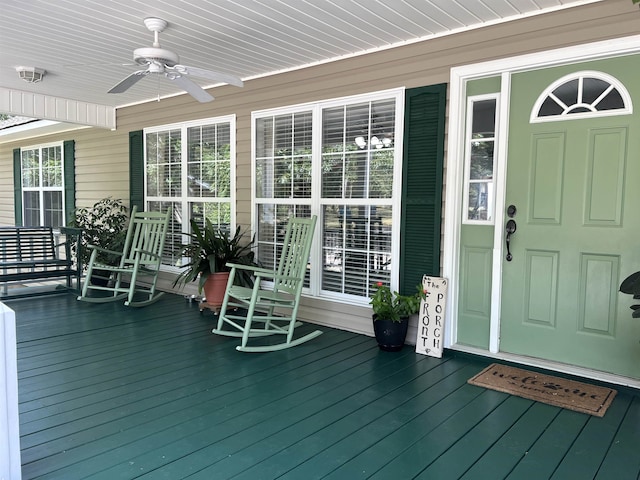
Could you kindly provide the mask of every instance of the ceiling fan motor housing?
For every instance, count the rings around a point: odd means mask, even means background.
[[[179,56],[173,52],[167,49],[152,47],[146,47],[144,48],[139,48],[134,50],[133,54],[133,58],[136,63],[140,65],[145,65],[155,63],[160,63],[165,65],[171,67],[179,63]]]

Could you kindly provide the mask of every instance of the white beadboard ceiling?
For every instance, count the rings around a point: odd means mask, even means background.
[[[107,94],[108,90],[137,68],[132,65],[132,52],[135,48],[152,46],[153,35],[143,24],[144,17],[160,17],[170,24],[160,35],[161,46],[179,54],[181,64],[230,73],[246,80],[260,76],[437,36],[553,10],[591,3],[599,0],[0,0],[0,91],[20,91],[114,107],[152,100],[181,92],[164,79],[145,78],[123,94]],[[41,83],[29,84],[20,79],[14,69],[18,66],[38,67],[48,71]],[[211,86],[207,82],[195,79],[202,87]]]

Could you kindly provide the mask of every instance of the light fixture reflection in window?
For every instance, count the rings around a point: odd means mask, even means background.
[[[368,144],[373,148],[378,149],[384,148],[388,148],[392,146],[392,138],[385,136],[381,139],[377,136],[372,136],[368,143],[364,136],[359,136],[354,138],[354,141],[358,148],[362,149],[366,148]]]

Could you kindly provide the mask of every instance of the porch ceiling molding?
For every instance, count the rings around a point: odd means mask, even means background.
[[[0,111],[15,115],[82,125],[111,129],[116,129],[116,118],[115,107],[30,92],[0,87]]]

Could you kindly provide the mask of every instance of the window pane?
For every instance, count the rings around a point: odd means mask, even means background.
[[[578,101],[578,78],[567,82],[561,85],[554,90],[553,93],[561,102],[568,106],[575,105]]]
[[[602,100],[595,105],[598,111],[609,110],[622,109],[625,107],[623,99],[619,91],[614,89],[607,94]]]
[[[543,102],[538,115],[539,117],[554,116],[558,116],[562,114],[564,110],[562,106],[560,106],[552,97],[547,97]]]
[[[323,110],[323,118],[322,137],[323,153],[342,152],[344,151],[345,136],[345,111],[344,107],[339,107],[337,108],[329,108]]]
[[[490,182],[478,182],[469,184],[469,196],[468,219],[473,220],[490,220],[489,214],[490,186]]]
[[[180,250],[182,243],[182,231],[188,231],[188,222],[185,221],[180,202],[160,201],[147,202],[147,207],[149,211],[157,211],[162,212],[171,211],[163,253],[162,263],[166,265],[181,265],[181,259],[177,254]]]
[[[190,218],[195,220],[200,226],[204,226],[206,218],[215,226],[225,232],[229,233],[231,228],[231,217],[230,204],[227,202],[219,203],[205,202],[194,202],[190,204]]]
[[[272,269],[276,269],[282,248],[288,223],[292,217],[310,218],[311,214],[310,207],[306,205],[285,205],[263,204],[258,206],[257,247],[257,260],[262,267]],[[309,284],[309,273],[307,273],[304,284],[306,288]]]
[[[274,160],[270,157],[265,159],[256,159],[256,196],[259,198],[273,198],[274,192],[273,178],[274,174]]]
[[[312,141],[312,112],[302,112],[300,113],[281,115],[267,119],[257,119],[256,124],[257,131],[256,160],[256,193],[258,198],[311,198],[311,163]],[[272,150],[269,145],[274,145],[275,151],[269,156]],[[269,134],[273,135],[272,139],[268,138]]]
[[[394,149],[383,149],[373,152],[371,160],[369,180],[370,184],[369,189],[369,198],[392,198],[393,190]]]
[[[63,226],[63,217],[64,219],[62,192],[58,191],[43,191],[44,211],[44,226],[58,227]]]
[[[369,163],[369,158],[370,154],[367,152],[358,152],[354,153],[350,153],[345,156],[344,196],[346,198],[368,198],[367,182]]]
[[[493,219],[492,210],[494,202],[493,196],[494,158],[496,111],[497,100],[492,98],[484,100],[478,100],[472,99],[470,103],[471,115],[468,121],[467,128],[471,130],[467,135],[471,138],[467,146],[467,168],[465,182],[466,220],[481,221],[489,221]]]
[[[596,101],[605,91],[610,85],[609,83],[601,79],[586,77],[583,81],[583,86],[582,99],[585,104],[590,104]],[[622,109],[622,106],[618,107]]]
[[[477,179],[493,179],[493,165],[494,143],[493,141],[473,141],[471,148],[470,171],[470,177],[472,180]]]
[[[61,147],[50,147],[42,149],[42,181],[44,187],[62,187],[62,164]]]
[[[199,197],[228,197],[230,193],[230,136],[229,123],[220,125],[209,125],[188,128],[188,150],[189,154],[188,165],[188,195]]]
[[[40,173],[39,150],[25,150],[21,152],[22,160],[22,184],[23,188],[38,187],[40,186]]]
[[[181,130],[171,130],[173,131],[160,132],[147,135],[147,163],[146,167],[147,181],[147,195],[152,196],[178,196],[181,189]]]
[[[323,198],[391,198],[392,192],[394,152],[392,148],[395,125],[395,101],[384,101],[359,104],[344,107],[323,109],[323,127],[322,194]]]
[[[322,198],[342,198],[343,192],[342,188],[343,184],[344,158],[344,154],[341,153],[337,154],[331,154],[323,155],[322,160]]]
[[[370,105],[372,110],[371,117],[371,143],[375,149],[393,147],[393,137],[395,129],[395,101],[391,100],[385,100],[383,101],[374,102]],[[376,137],[378,141],[376,143]]]
[[[24,217],[23,222],[25,226],[41,226],[40,213],[40,199],[39,192],[35,191],[23,191],[24,213]]]
[[[381,281],[388,283],[391,275],[391,228],[392,208],[388,205],[330,205],[323,208],[322,238],[323,246],[323,265],[322,286],[324,290],[361,296],[368,296],[369,284]]]
[[[273,156],[273,142],[274,138],[273,133],[273,117],[257,119],[256,124],[256,158],[270,157]]]
[[[479,101],[473,102],[472,125],[472,138],[477,139],[482,138],[495,137],[495,131],[496,99],[490,99],[492,100]]]

